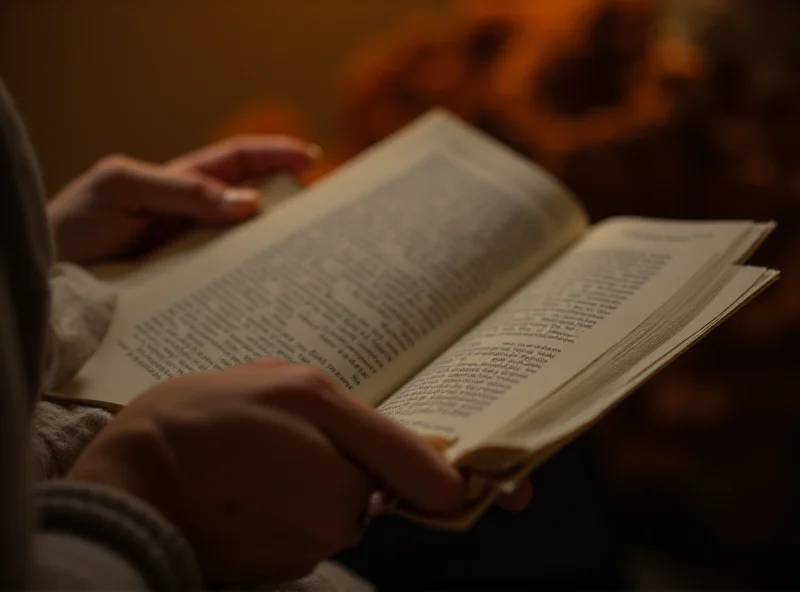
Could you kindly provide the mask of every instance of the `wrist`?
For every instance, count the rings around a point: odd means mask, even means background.
[[[123,427],[115,418],[86,449],[66,475],[65,480],[70,483],[95,485],[120,491],[139,499],[155,508],[175,524],[181,524],[178,514],[180,505],[176,500],[177,485],[164,459],[169,458],[168,450],[157,429],[145,421],[127,421]]]

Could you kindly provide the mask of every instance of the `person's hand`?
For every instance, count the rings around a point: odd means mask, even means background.
[[[256,189],[235,186],[281,171],[297,171],[311,164],[319,154],[319,148],[296,139],[282,136],[247,136],[216,144],[181,157],[164,165],[153,165],[122,156],[109,156],[65,187],[48,205],[48,214],[59,259],[80,263],[98,262],[145,251],[193,224],[219,225],[243,221],[259,211],[259,198]]]
[[[533,496],[533,489],[529,481],[522,481],[512,493],[508,494],[503,494],[495,500],[495,504],[507,511],[514,512],[519,512],[525,510],[529,505]]]
[[[299,577],[312,569],[316,563],[359,541],[372,492],[386,488],[423,509],[443,513],[456,511],[463,502],[464,483],[457,471],[447,464],[442,455],[416,435],[353,399],[321,369],[274,360],[263,360],[217,372],[197,373],[164,382],[132,401],[87,447],[67,476],[69,480],[102,484],[128,492],[151,504],[178,526],[193,545],[207,577],[217,582],[277,581]]]

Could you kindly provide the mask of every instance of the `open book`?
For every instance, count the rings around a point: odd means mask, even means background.
[[[323,181],[281,203],[266,214],[159,263],[142,267],[120,280],[124,286],[110,331],[96,354],[60,394],[112,405],[123,405],[160,380],[194,371],[217,369],[269,355],[321,366],[364,402],[442,446],[444,453],[470,477],[471,503],[460,516],[425,516],[399,502],[396,510],[424,523],[466,529],[502,489],[509,487],[777,278],[778,272],[741,264],[772,229],[772,224],[746,221],[686,222],[619,217],[591,226],[577,200],[538,167],[443,111],[434,111],[354,160]]]

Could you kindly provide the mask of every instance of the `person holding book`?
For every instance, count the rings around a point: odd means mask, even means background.
[[[160,167],[111,157],[66,188],[48,208],[59,257],[83,263],[143,251],[192,222],[211,225],[252,218],[239,226],[186,249],[166,249],[124,273],[103,283],[63,261],[54,267],[37,178],[20,127],[8,109],[2,117],[3,276],[0,280],[2,431],[0,531],[16,554],[3,557],[3,578],[24,588],[29,560],[24,487],[25,412],[43,385],[48,398],[75,405],[88,402],[120,411],[79,456],[39,466],[46,476],[68,465],[66,480],[39,487],[37,576],[47,587],[173,587],[199,585],[198,558],[204,579],[217,583],[281,580],[298,575],[360,538],[375,489],[389,496],[388,512],[419,525],[465,533],[496,501],[523,508],[530,497],[526,477],[659,370],[777,280],[779,271],[743,264],[775,226],[769,221],[685,221],[615,218],[592,225],[578,199],[544,170],[449,113],[435,109],[306,191],[256,218],[255,195],[235,186],[279,170],[303,167],[316,150],[290,139],[245,139],[192,153]],[[40,428],[45,402],[35,411],[35,448],[78,451],[82,446],[64,445]],[[516,558],[529,569],[531,534],[524,532]],[[40,374],[48,322],[52,329],[47,372]],[[55,412],[49,421],[63,427],[69,422]]]
[[[59,261],[86,263],[125,255],[166,238],[187,220],[205,224],[227,224],[248,218],[258,210],[257,193],[234,185],[281,170],[297,170],[313,161],[317,148],[289,138],[247,138],[196,152],[159,167],[118,157],[109,158],[67,187],[48,209],[53,231],[51,242],[39,180],[24,132],[0,81],[0,222],[3,226],[0,279],[0,540],[4,551],[0,564],[2,589],[195,589],[207,583],[278,582],[304,575],[327,557],[357,542],[363,532],[376,488],[387,487],[424,510],[446,514],[459,508],[465,492],[461,475],[432,447],[410,431],[347,396],[342,386],[316,367],[263,358],[222,371],[188,375],[162,383],[135,400],[93,438],[110,417],[99,410],[38,401],[39,394],[66,366],[74,370],[83,359],[58,341],[76,324],[90,333],[108,324],[103,318],[82,319],[81,286],[85,282],[89,296],[113,311],[113,298],[92,284],[92,278],[66,263],[53,268],[53,246]],[[53,310],[67,317],[49,319],[51,291],[48,275],[62,279],[58,295],[66,297],[66,308],[53,301]],[[525,507],[531,492],[525,485],[499,501],[511,509]],[[332,571],[335,580],[349,587],[366,586],[346,573]],[[39,482],[31,491],[30,474],[63,479]],[[34,462],[29,464],[28,439],[33,437]]]

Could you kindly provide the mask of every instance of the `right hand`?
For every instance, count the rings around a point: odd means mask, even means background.
[[[207,579],[220,582],[277,581],[301,577],[323,559],[359,541],[372,491],[385,487],[427,511],[448,512],[459,508],[465,487],[457,471],[448,465],[440,454],[414,434],[351,398],[333,379],[316,367],[294,365],[275,360],[263,360],[217,372],[191,374],[161,383],[132,402],[89,444],[66,478],[70,480],[102,484],[133,494],[152,505],[178,526],[193,545]]]

